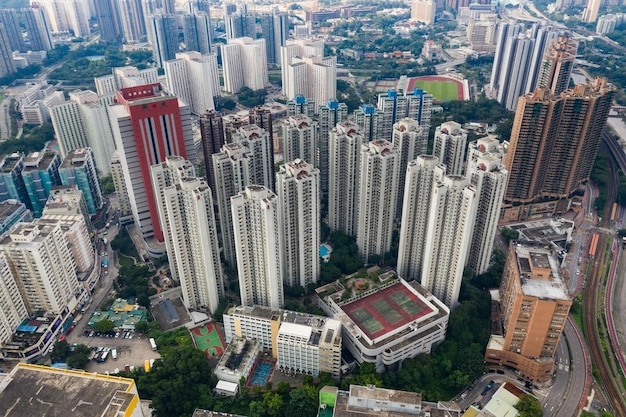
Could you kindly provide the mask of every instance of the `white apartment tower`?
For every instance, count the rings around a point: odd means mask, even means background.
[[[392,140],[393,148],[398,151],[399,156],[397,198],[395,218],[400,219],[402,216],[403,194],[406,176],[406,172],[409,162],[414,160],[420,155],[424,155],[427,153],[428,137],[428,130],[419,125],[416,120],[409,118],[404,118],[393,125],[392,136]],[[426,129],[426,134],[423,133]]]
[[[158,83],[159,77],[157,68],[148,68],[140,70],[132,66],[126,66],[124,67],[116,67],[112,69],[112,74],[94,78],[96,87],[96,91],[99,96],[113,95],[118,90],[123,88],[134,87],[142,85]]]
[[[432,95],[419,88],[414,88],[411,93],[399,94],[395,91],[389,90],[387,93],[378,95],[377,106],[378,110],[382,111],[382,121],[377,122],[383,125],[378,128],[381,134],[381,139],[392,140],[393,125],[406,117],[417,121],[422,128],[422,141],[427,144],[432,110]],[[399,84],[406,88],[408,85],[408,79],[402,76]],[[423,154],[426,154],[425,148]]]
[[[446,166],[446,171],[448,175],[462,175],[464,166],[465,149],[467,141],[467,132],[463,130],[461,124],[451,121],[442,124],[436,128],[434,138],[433,155],[437,157],[442,164]]]
[[[582,22],[595,22],[597,19],[600,6],[603,2],[600,0],[588,0],[585,8],[582,15]]]
[[[285,161],[292,161],[296,159],[301,159],[317,166],[318,128],[317,122],[315,122],[305,115],[296,115],[285,118],[279,126],[279,134],[282,139],[282,144],[283,156]]]
[[[157,202],[160,222],[164,232],[172,278],[180,282],[184,304],[189,309],[198,309],[205,308],[214,313],[224,293],[223,277],[211,191],[204,180],[195,176],[195,169],[191,163],[178,156],[169,156],[164,163],[151,166],[151,174]]]
[[[253,90],[264,89],[269,83],[267,68],[266,44],[264,39],[254,39],[247,37],[229,39],[227,44],[221,45],[222,51],[222,61],[224,77],[224,87],[226,91],[234,94],[239,92],[241,88],[245,86]]]
[[[234,235],[235,244],[237,255],[237,266],[240,288],[241,304],[245,306],[260,305],[273,308],[280,308],[284,303],[283,287],[284,275],[284,251],[282,245],[283,231],[281,220],[278,198],[271,190],[263,186],[251,185],[231,199]]]
[[[297,39],[288,41],[286,45],[281,48],[282,78],[283,94],[292,100],[299,95],[313,99],[317,107],[336,97],[336,56],[324,56],[324,44],[323,40]]]
[[[92,147],[95,163],[101,175],[107,175],[110,171],[109,165],[115,146],[112,130],[109,121],[106,106],[100,99],[96,93],[87,90],[70,92],[70,100],[50,108],[50,113],[53,126],[59,145],[62,157],[66,156],[72,151],[79,148]]]
[[[476,215],[477,197],[475,189],[465,177],[456,176],[446,176],[435,184],[431,196],[426,239],[426,245],[421,278],[421,284],[430,291],[447,306],[451,308],[457,306],[464,269],[469,251]]]
[[[478,275],[486,272],[489,267],[499,218],[500,210],[507,182],[508,172],[502,163],[503,147],[495,137],[485,137],[472,142],[469,146],[468,163],[466,171],[468,177],[475,188],[478,201],[476,219],[467,263]]]
[[[0,252],[0,342],[0,346],[10,341],[17,328],[28,315],[27,310],[19,290],[18,285],[7,260],[6,256]]]
[[[423,23],[427,25],[430,25],[434,23],[436,8],[436,2],[429,0],[414,0],[411,4],[411,20]]]
[[[361,145],[365,142],[355,123],[349,121],[339,123],[330,131],[329,142],[329,174],[328,225],[332,231],[341,231],[347,235],[355,236],[357,228],[357,210],[359,198],[359,182]]]
[[[224,257],[231,267],[235,267],[236,257],[230,199],[237,194],[245,189],[246,186],[255,184],[254,178],[253,165],[254,158],[252,152],[241,144],[235,143],[230,143],[223,146],[221,151],[212,155],[213,162],[214,178],[216,178],[216,188],[215,192],[217,199],[222,245],[224,253]]]
[[[272,189],[274,184],[274,161],[272,149],[272,139],[270,133],[264,129],[254,124],[241,126],[236,132],[233,133],[231,138],[234,143],[239,143],[251,151],[253,157],[252,164],[252,184],[262,185]]]
[[[282,216],[284,258],[285,266],[285,284],[292,286],[300,286],[304,288],[318,281],[319,273],[320,217],[320,201],[319,170],[309,163],[300,159],[296,159],[281,166],[276,176],[276,185]]]
[[[132,216],[131,208],[125,181],[124,178],[123,168],[121,162],[118,151],[115,151],[112,156],[110,163],[110,170],[115,189],[117,196],[120,209],[120,220],[124,220]]]
[[[431,197],[435,183],[442,180],[445,175],[445,166],[440,164],[438,158],[428,155],[423,155],[409,162],[406,171],[406,178],[403,196],[404,196],[397,266],[397,271],[400,276],[408,281],[420,281],[425,257],[427,252],[426,241],[429,214],[431,206]]]
[[[356,236],[361,258],[367,263],[372,255],[382,256],[391,248],[391,239],[396,209],[400,157],[398,152],[388,140],[377,140],[361,145],[358,214],[357,232]]]
[[[329,183],[329,143],[330,131],[340,122],[348,120],[348,109],[346,103],[340,103],[335,100],[330,100],[328,103],[318,106],[318,116],[319,132],[318,149],[319,165],[321,181],[321,190],[324,195],[328,195]]]
[[[219,96],[219,83],[217,57],[215,54],[201,54],[197,52],[176,53],[176,59],[164,62],[164,67],[168,91],[190,105],[191,112],[195,114],[203,114],[207,111],[215,109],[213,97]]]
[[[68,241],[64,234],[60,224],[49,225],[36,222],[20,223],[0,242],[0,252],[5,255],[23,296],[27,309],[31,314],[38,311],[44,311],[58,314],[75,308],[78,304],[82,289],[77,279],[76,266],[70,250]]]

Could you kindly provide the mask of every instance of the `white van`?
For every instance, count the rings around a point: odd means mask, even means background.
[[[117,349],[113,349],[111,353],[111,355],[113,359],[113,360],[117,360],[118,356],[117,358]]]

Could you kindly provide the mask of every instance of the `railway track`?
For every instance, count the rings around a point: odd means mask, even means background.
[[[599,334],[598,319],[601,315],[601,276],[604,263],[604,255],[608,237],[604,234],[599,234],[597,249],[593,259],[593,268],[588,278],[584,296],[584,302],[583,319],[587,340],[589,344],[592,362],[599,372],[599,381],[617,417],[626,417],[626,404],[622,393],[613,378],[613,373],[606,359]],[[607,200],[601,223],[601,227],[609,227],[612,207],[616,197],[616,187],[614,181],[609,181]],[[619,157],[612,156],[609,168],[609,178],[617,178],[615,163],[613,158],[618,159]],[[605,138],[603,145],[610,155],[614,155],[615,150]]]

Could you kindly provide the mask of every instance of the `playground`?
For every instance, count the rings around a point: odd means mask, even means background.
[[[219,333],[216,323],[210,322],[190,330],[195,346],[209,357],[213,357],[221,355],[224,353],[225,346],[221,336]]]
[[[248,381],[248,387],[257,386],[264,386],[270,380],[273,373],[274,367],[274,362],[269,360],[263,359],[258,358],[251,372],[251,376]]]

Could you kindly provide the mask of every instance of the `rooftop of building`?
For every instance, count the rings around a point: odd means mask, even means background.
[[[422,397],[421,393],[411,392],[398,390],[379,388],[371,386],[350,385],[350,396],[367,399],[371,399],[380,401],[395,402],[416,405],[421,405],[422,401]]]
[[[0,415],[7,417],[57,416],[90,417],[96,416],[105,417],[113,417],[130,410],[137,398],[131,391],[135,387],[132,379],[94,374],[83,372],[63,370],[53,368],[20,363],[2,383],[0,387]]]
[[[515,251],[518,271],[520,277],[523,295],[532,296],[542,299],[565,300],[570,300],[569,292],[566,284],[563,278],[560,274],[560,270],[558,258],[548,246],[526,242],[516,242],[514,247]],[[549,270],[547,275],[540,270]]]
[[[75,166],[80,166],[84,165],[85,161],[90,157],[91,152],[91,148],[78,148],[68,153],[61,164],[60,168],[69,168]]]
[[[26,172],[30,171],[47,170],[50,165],[54,159],[58,158],[58,154],[55,152],[45,150],[40,152],[33,152],[28,155],[24,160],[24,171]]]
[[[258,342],[255,340],[249,340],[235,336],[229,344],[214,370],[216,372],[224,373],[229,372],[236,374],[242,373],[244,369],[250,362],[250,361],[255,359],[260,349]]]
[[[83,201],[83,192],[75,186],[56,186],[51,189],[48,199],[44,208],[44,214],[83,215],[82,209]]]
[[[324,344],[334,344],[341,343],[341,323],[337,320],[327,317],[304,313],[295,312],[287,310],[277,309],[261,306],[233,306],[224,314],[231,315],[241,315],[263,319],[270,321],[281,321],[280,333],[284,334],[298,335],[301,337],[308,335],[307,339],[309,344],[315,345]]]
[[[206,410],[196,409],[193,414],[192,417],[243,417],[243,416],[227,413],[218,412],[214,411]]]
[[[8,172],[12,171],[19,162],[23,160],[23,154],[18,152],[16,152],[9,155],[3,157],[1,165],[2,165],[2,172]]]
[[[52,226],[48,224],[40,224],[37,222],[24,222],[22,223],[18,223],[10,230],[9,234],[0,241],[0,245],[10,245],[27,244],[33,242],[42,242],[46,236],[51,233],[55,226]]]
[[[11,199],[12,200],[7,200],[0,202],[0,223],[5,221],[9,218],[13,216],[16,212],[25,210],[25,204],[17,200]]]
[[[386,287],[378,288],[367,291],[339,304],[341,309],[371,340],[388,333],[409,323],[414,322],[436,313],[435,309],[417,296],[399,280]]]

